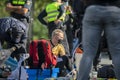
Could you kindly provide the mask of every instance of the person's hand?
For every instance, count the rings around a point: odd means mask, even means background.
[[[73,13],[72,8],[70,6],[66,6],[65,9],[71,13]]]
[[[62,21],[58,19],[54,21],[56,25],[57,24],[61,22]]]
[[[2,74],[3,77],[7,77],[12,74],[10,73],[12,72],[4,71],[3,71]]]
[[[17,9],[21,9],[23,7],[21,6],[17,6]]]
[[[12,52],[16,50],[16,48],[15,47],[11,47],[13,48],[5,49],[0,50],[0,60],[4,61],[6,58],[10,56]]]
[[[71,7],[69,6],[67,6],[66,9],[70,11],[72,11]]]
[[[12,52],[16,50],[16,47],[13,47],[9,49],[11,53]]]
[[[74,68],[72,71],[73,77],[74,80],[76,80],[77,72]]]
[[[76,75],[77,72],[74,68],[72,71],[73,75]]]
[[[42,62],[41,68],[44,69],[45,68],[45,64],[43,63]]]

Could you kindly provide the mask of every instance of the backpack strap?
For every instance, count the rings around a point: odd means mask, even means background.
[[[19,72],[19,79],[17,80],[22,80],[20,79],[21,77],[21,67],[20,65]]]

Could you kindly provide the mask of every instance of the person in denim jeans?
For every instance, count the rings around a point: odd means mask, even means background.
[[[108,43],[108,47],[111,55],[112,57],[112,61],[114,65],[115,70],[115,74],[118,80],[120,80],[120,36],[120,8],[114,4],[116,0],[109,0],[105,2],[101,0],[97,0],[99,1],[99,3],[93,4],[86,8],[86,11],[83,20],[83,33],[82,31],[83,39],[82,38],[83,45],[83,49],[84,51],[82,59],[80,63],[78,74],[77,80],[89,80],[89,75],[92,65],[93,60],[97,52],[98,47],[101,36],[102,31],[104,31],[106,35],[105,34]],[[110,1],[112,2],[109,2]]]

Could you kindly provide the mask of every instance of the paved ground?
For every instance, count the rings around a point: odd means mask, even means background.
[[[82,58],[82,54],[76,53],[75,56],[75,63],[77,71],[79,70],[79,66],[81,58]]]
[[[112,64],[112,60],[109,59],[109,56],[107,52],[101,52],[101,57],[100,55],[101,61],[99,64],[100,65],[108,64]],[[75,55],[76,63],[75,61],[77,69],[78,71],[79,68],[79,64],[82,57],[82,55],[81,54],[77,54]],[[94,79],[89,79],[92,80]],[[100,67],[100,66],[99,65],[99,67]],[[93,73],[93,70],[92,71]]]
[[[101,52],[101,57],[100,55],[101,61],[99,64],[112,64],[112,60],[110,60],[107,52]],[[76,63],[75,61],[77,69],[78,71],[79,64],[82,57],[82,55],[77,53],[75,55]]]
[[[112,60],[110,60],[107,52],[102,52],[101,55],[101,60],[100,64],[112,64]]]

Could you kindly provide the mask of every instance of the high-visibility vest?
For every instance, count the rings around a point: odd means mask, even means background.
[[[26,1],[27,0],[12,0],[12,4],[15,5],[24,5]]]
[[[48,22],[55,21],[56,20],[58,15],[59,15],[59,10],[58,12],[59,7],[61,4],[57,2],[54,2],[52,3],[48,5],[47,4],[46,10],[47,14],[47,18]],[[60,19],[64,18],[62,17],[61,15]]]

